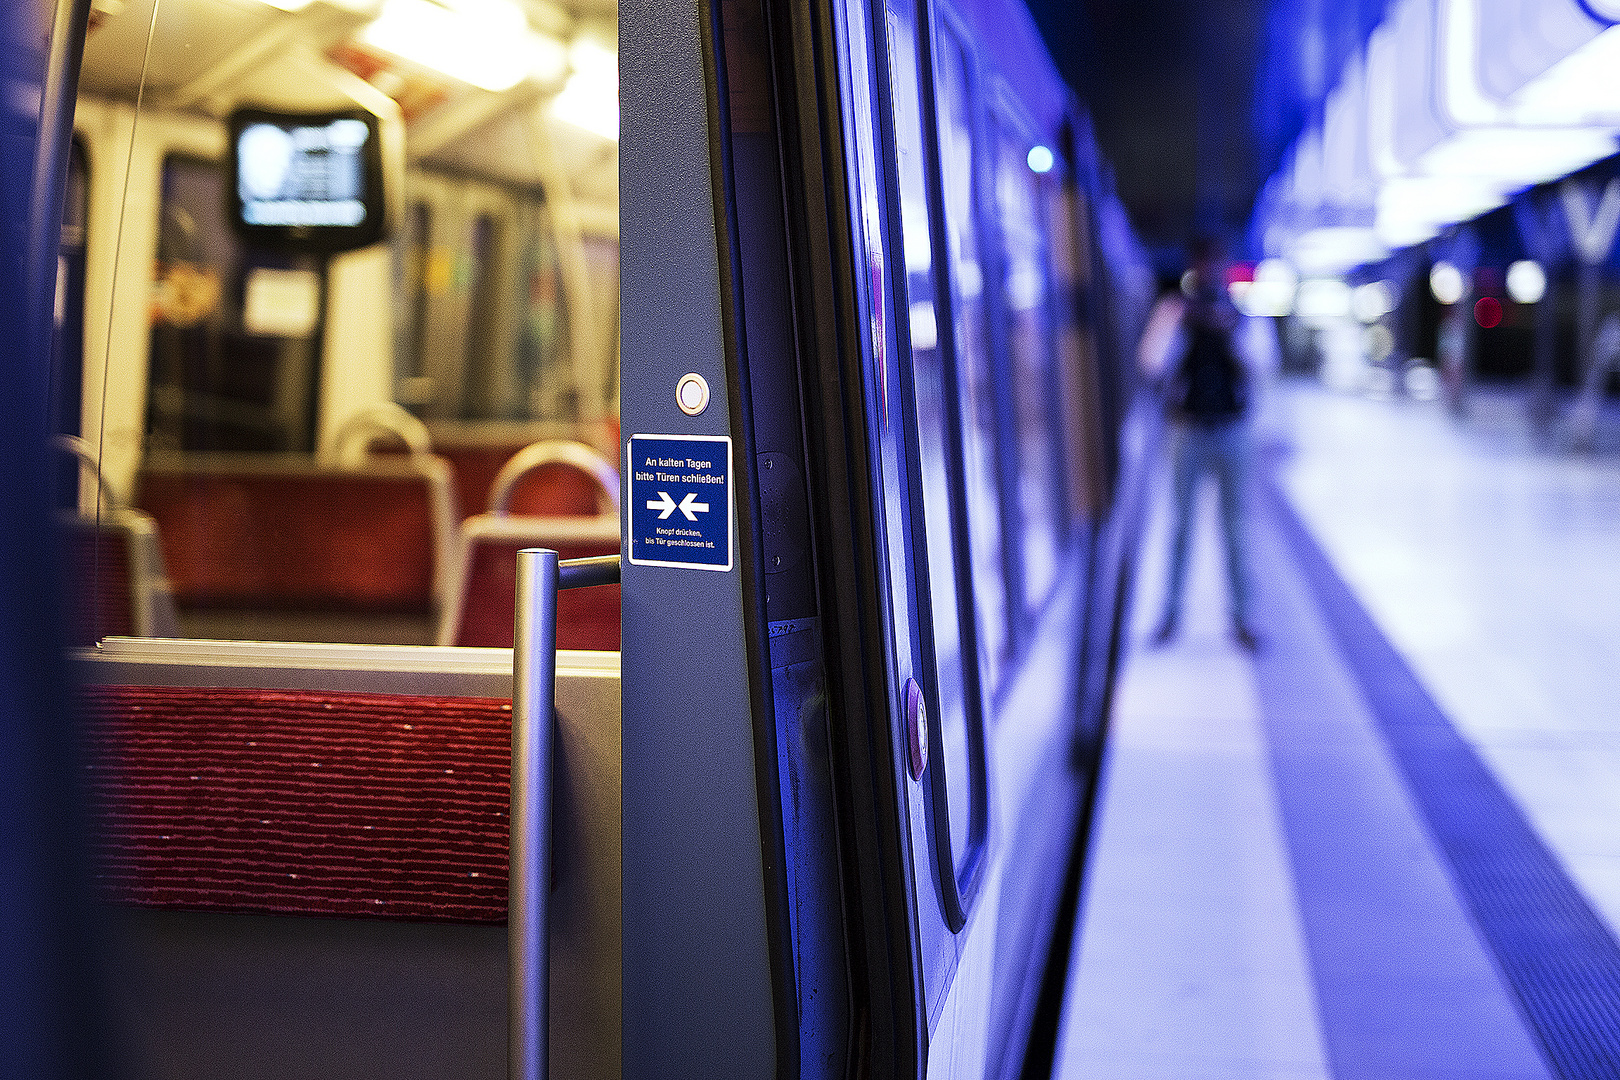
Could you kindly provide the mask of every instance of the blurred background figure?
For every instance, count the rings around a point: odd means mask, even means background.
[[[1142,339],[1141,362],[1160,393],[1172,427],[1171,452],[1173,513],[1170,562],[1163,613],[1152,640],[1162,645],[1175,637],[1180,621],[1195,500],[1203,477],[1212,475],[1217,486],[1221,532],[1225,543],[1233,636],[1246,649],[1253,651],[1260,645],[1253,626],[1246,539],[1248,490],[1253,454],[1249,419],[1263,357],[1255,356],[1251,328],[1227,295],[1222,249],[1212,238],[1198,238],[1189,247],[1189,266],[1177,291],[1167,292],[1156,305]]]

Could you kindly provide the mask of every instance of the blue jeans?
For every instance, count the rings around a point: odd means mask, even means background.
[[[1242,419],[1218,424],[1180,424],[1174,432],[1172,452],[1173,525],[1170,566],[1163,621],[1173,626],[1179,619],[1186,572],[1194,504],[1200,481],[1206,473],[1213,474],[1218,488],[1220,520],[1225,543],[1232,615],[1236,625],[1250,626],[1250,590],[1246,554],[1246,502],[1251,453],[1248,426]]]

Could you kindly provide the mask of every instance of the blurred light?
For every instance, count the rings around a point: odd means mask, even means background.
[[[1256,265],[1249,262],[1235,262],[1228,266],[1226,273],[1226,280],[1229,286],[1236,283],[1248,283],[1254,280]]]
[[[511,88],[530,75],[550,69],[553,77],[560,72],[561,44],[532,31],[522,10],[510,0],[455,0],[451,7],[424,0],[386,0],[380,15],[360,32],[360,41],[482,89],[497,92]]]
[[[1380,363],[1390,355],[1394,347],[1393,333],[1386,326],[1375,325],[1366,328],[1363,333],[1363,350],[1367,359],[1374,363]]]
[[[1440,392],[1440,381],[1437,372],[1433,367],[1421,362],[1415,362],[1405,370],[1404,385],[1408,396],[1419,401],[1430,401],[1436,399]]]
[[[1614,120],[1620,116],[1620,82],[1614,78],[1615,68],[1620,65],[1620,33],[1612,26],[1574,51],[1514,94],[1509,113],[1516,122],[1523,124],[1562,125],[1576,126],[1602,119]],[[1620,5],[1609,3],[1615,14],[1609,17],[1620,18]],[[1596,6],[1596,0],[1586,0],[1589,5]]]
[[[1326,320],[1347,318],[1351,310],[1351,290],[1344,282],[1336,279],[1312,279],[1304,281],[1299,287],[1295,303],[1295,311],[1301,318]]]
[[[910,305],[909,312],[910,337],[913,350],[924,350],[936,348],[938,340],[937,316],[932,302],[920,301]]]
[[[1384,367],[1371,367],[1366,370],[1364,375],[1362,389],[1368,396],[1378,400],[1388,400],[1394,397],[1395,373]]]
[[[568,61],[572,71],[601,83],[617,86],[618,68],[616,51],[589,36],[575,37],[568,49]]]
[[[903,245],[907,271],[913,274],[926,274],[932,269],[932,258],[930,230],[926,204],[911,200],[902,200],[901,212]]]
[[[266,4],[284,11],[297,12],[308,6],[313,0],[261,0]]]
[[[1498,186],[1476,178],[1430,176],[1400,178],[1388,181],[1378,193],[1376,231],[1380,240],[1391,247],[1404,247],[1432,237],[1443,226],[1470,219],[1502,205],[1506,200]]]
[[[1506,277],[1506,288],[1511,299],[1520,304],[1531,304],[1539,302],[1545,294],[1547,282],[1545,273],[1539,263],[1532,260],[1519,260],[1510,265]]]
[[[1458,268],[1448,262],[1437,262],[1431,270],[1429,280],[1431,293],[1438,302],[1444,305],[1456,304],[1463,297],[1465,286],[1463,277]]]
[[[1323,227],[1306,232],[1294,241],[1289,253],[1293,262],[1307,275],[1323,275],[1336,274],[1360,265],[1384,258],[1389,252],[1372,229],[1353,227]]]
[[[1007,278],[1006,293],[1009,302],[1015,311],[1025,311],[1035,309],[1044,299],[1045,281],[1037,264],[1030,259],[1022,259],[1015,262]]]
[[[1027,158],[1028,167],[1037,174],[1045,174],[1051,171],[1055,165],[1055,157],[1051,149],[1043,145],[1036,145],[1029,152]]]
[[[1255,270],[1253,283],[1243,290],[1241,297],[1234,294],[1234,301],[1245,315],[1265,317],[1284,317],[1293,313],[1297,276],[1291,265],[1281,259],[1269,259],[1260,263]]]
[[[1389,281],[1377,281],[1360,286],[1355,291],[1353,305],[1356,316],[1362,323],[1373,323],[1395,309],[1395,292]]]
[[[572,72],[563,89],[553,101],[551,107],[552,114],[558,119],[611,141],[617,141],[619,133],[618,75],[616,52],[587,37],[579,37],[569,46],[568,57]]]
[[[1553,129],[1488,127],[1460,131],[1424,154],[1419,163],[1420,172],[1436,177],[1472,177],[1509,189],[1555,180],[1614,153],[1616,146],[1612,133],[1588,128],[1557,128]]]
[[[1502,303],[1496,297],[1486,296],[1477,301],[1474,307],[1474,317],[1479,326],[1485,329],[1491,329],[1500,325],[1503,315]]]

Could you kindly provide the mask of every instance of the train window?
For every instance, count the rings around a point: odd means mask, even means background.
[[[472,223],[469,247],[469,284],[460,399],[459,418],[468,420],[494,418],[512,414],[512,364],[504,362],[501,328],[506,323],[505,299],[500,292],[501,270],[507,247],[505,223],[494,214],[481,212]]]
[[[937,100],[941,174],[952,299],[956,378],[959,394],[968,532],[981,680],[986,699],[994,694],[1009,643],[1008,615],[996,433],[998,421],[994,357],[984,295],[984,272],[975,208],[974,94],[964,48],[951,28],[942,27],[936,52]]]
[[[959,477],[952,475],[958,441],[955,387],[939,340],[940,300],[937,290],[914,13],[906,0],[890,0],[886,22],[905,290],[904,294],[911,362],[903,371],[902,386],[906,391],[914,503],[919,505],[921,542],[913,572],[919,580],[921,645],[927,683],[931,685],[930,718],[935,721],[943,770],[933,769],[929,777],[936,846],[948,923],[960,929],[982,852],[986,828],[981,707],[976,670],[964,663],[965,584],[971,567],[965,561],[959,566],[957,540],[966,524]]]
[[[312,451],[322,280],[315,258],[245,248],[226,218],[226,172],[218,163],[171,154],[163,161],[148,368],[148,447],[155,451]]]
[[[1085,253],[1090,250],[1089,225],[1085,198],[1069,175],[1042,183],[1051,229],[1052,305],[1060,396],[1067,483],[1067,510],[1071,520],[1099,514],[1105,498],[1105,473],[1099,393],[1094,375],[1098,352],[1093,331],[1082,307],[1090,281],[1090,265]]]
[[[1011,369],[1008,381],[1012,401],[1015,438],[1017,506],[1020,526],[1023,603],[1027,613],[1040,609],[1056,582],[1060,553],[1060,472],[1050,399],[1054,389],[1048,322],[1047,242],[1041,219],[1036,178],[1028,166],[1029,142],[1013,134],[1015,127],[1003,120],[994,158],[996,201],[1002,237],[1000,297]]]
[[[398,249],[399,260],[396,289],[404,304],[403,317],[396,323],[401,335],[396,344],[396,373],[395,398],[406,407],[419,407],[431,400],[432,389],[424,368],[427,345],[429,260],[433,220],[432,208],[425,200],[414,201],[406,218],[404,235]]]
[[[524,252],[525,309],[519,321],[517,376],[525,415],[541,418],[574,416],[580,402],[571,361],[569,310],[565,302],[558,247],[547,216],[537,217]],[[617,244],[612,247],[615,260],[611,287],[615,300],[617,295]],[[616,385],[610,399],[618,399]]]
[[[587,233],[582,238],[582,247],[585,258],[586,279],[589,283],[588,296],[592,305],[591,317],[595,330],[592,336],[589,366],[584,376],[589,388],[583,407],[590,408],[592,403],[617,394],[617,368],[616,364],[618,316],[619,245],[616,237]]]

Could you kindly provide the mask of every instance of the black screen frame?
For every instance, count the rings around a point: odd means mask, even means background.
[[[298,112],[252,107],[236,109],[228,118],[227,187],[228,217],[233,227],[251,246],[299,254],[328,255],[369,246],[386,238],[389,229],[387,192],[385,187],[381,121],[375,114],[360,109],[311,112]],[[364,219],[356,225],[266,225],[247,222],[239,181],[240,162],[239,139],[244,130],[255,123],[268,123],[282,128],[323,127],[344,118],[365,122],[370,133],[362,149]]]

